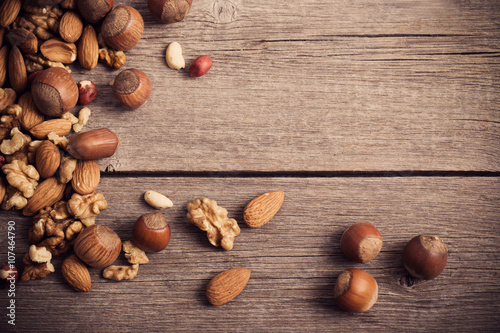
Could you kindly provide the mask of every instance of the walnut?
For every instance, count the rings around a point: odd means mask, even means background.
[[[66,201],[60,201],[55,204],[54,205],[53,209],[49,212],[50,217],[55,220],[65,220],[70,218],[71,217],[68,210]]]
[[[95,223],[95,217],[100,214],[100,211],[107,208],[107,203],[102,193],[96,192],[86,195],[81,195],[77,193],[74,193],[71,198],[68,202],[68,208],[70,212],[74,217],[79,219],[87,227]]]
[[[28,237],[29,243],[34,244],[40,242],[43,238],[45,234],[45,222],[43,219],[39,219],[30,229],[28,233]]]
[[[60,136],[54,132],[50,132],[47,136],[47,139],[54,143],[55,145],[59,146],[64,149],[65,149],[69,142],[69,138],[68,140],[65,136]]]
[[[71,71],[69,67],[64,65],[60,62],[56,62],[45,59],[39,55],[27,54],[26,53],[25,58],[26,60],[32,61],[45,67],[59,67],[64,68],[69,72],[67,73],[71,73]]]
[[[28,165],[24,162],[20,160],[13,160],[11,164],[6,164],[2,167],[2,171],[6,174],[6,178],[9,184],[15,187],[22,192],[25,198],[30,198],[34,193],[35,188],[38,185],[39,175],[35,167],[31,165]]]
[[[207,231],[208,238],[211,244],[215,246],[221,246],[226,250],[231,250],[233,247],[234,238],[240,234],[240,229],[235,219],[231,219],[227,217],[228,212],[225,208],[218,206],[215,200],[204,198],[196,199],[187,204],[187,208],[188,212],[187,216],[190,221],[204,231]]]
[[[39,263],[49,262],[52,258],[52,254],[45,248],[47,247],[38,247],[34,245],[31,245],[29,251],[30,260],[34,262]]]
[[[79,120],[78,117],[77,117],[70,112],[66,112],[60,117],[63,119],[68,120],[72,123],[70,124],[74,124],[78,123]]]
[[[20,150],[31,142],[30,136],[24,134],[20,131],[18,127],[13,127],[10,134],[11,139],[4,139],[0,145],[0,152],[5,155],[9,155],[13,154],[17,151]],[[3,117],[9,117],[8,115]]]
[[[3,112],[8,115],[12,115],[15,119],[19,119],[20,116],[22,112],[22,107],[17,104],[11,104],[5,108]]]
[[[14,104],[17,98],[17,93],[11,88],[6,88],[4,89],[0,88],[0,114],[10,105]]]
[[[76,132],[80,132],[85,124],[87,123],[89,119],[91,114],[91,110],[87,107],[84,107],[79,111],[78,122],[73,125],[73,131]]]
[[[74,221],[74,222],[70,224],[67,228],[65,232],[65,235],[66,241],[71,241],[76,239],[76,238],[83,229],[84,228],[83,224],[79,221]]]
[[[102,47],[104,48],[99,49],[99,56],[100,62],[105,64],[110,67],[117,70],[121,68],[124,64],[126,60],[126,56],[124,52],[122,51],[117,51],[107,47]]]
[[[59,181],[62,183],[67,183],[71,181],[73,176],[73,173],[76,168],[77,163],[77,159],[76,159],[71,156],[66,156],[61,159],[61,161],[59,169]]]
[[[120,281],[124,279],[129,280],[133,278],[137,275],[139,267],[138,263],[130,266],[120,266],[112,265],[106,268],[103,272],[103,277],[107,279],[112,279],[118,281]]]
[[[24,146],[26,147],[22,148],[11,155],[7,155],[5,158],[5,163],[9,164],[13,162],[15,160],[19,160],[27,164],[29,163],[29,161],[27,155],[27,147],[29,146]]]
[[[9,185],[6,190],[5,197],[4,195],[3,201],[0,207],[3,210],[9,210],[13,208],[17,210],[21,210],[22,209],[26,206],[27,202],[27,200],[18,189],[14,187]]]
[[[134,264],[145,264],[149,262],[149,260],[145,252],[138,247],[131,241],[125,241],[123,244],[123,251],[125,252],[125,256],[129,262],[129,263]]]
[[[32,280],[40,278],[44,278],[50,273],[55,271],[53,266],[50,262],[40,263],[33,262],[30,257],[28,252],[23,258],[24,270],[21,277],[21,280],[24,281]]]
[[[28,59],[25,59],[25,63],[26,69],[28,73],[32,73],[37,71],[39,70],[43,70],[44,68],[44,66],[38,63]]]

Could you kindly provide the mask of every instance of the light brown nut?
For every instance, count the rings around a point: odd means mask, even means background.
[[[219,274],[212,279],[207,286],[206,293],[207,300],[214,305],[222,305],[232,300],[242,292],[249,280],[251,273],[251,271],[245,268],[232,268],[234,269],[227,270]]]
[[[66,148],[68,153],[69,153],[74,157],[78,159],[98,159],[112,156],[118,147],[119,143],[119,139],[114,132],[106,128],[98,129],[79,133],[71,138]]]
[[[172,201],[161,193],[155,191],[149,190],[144,193],[144,198],[147,203],[154,208],[158,209],[162,209],[172,207],[173,205]]]
[[[15,103],[15,101],[17,98],[17,93],[11,88],[3,88],[5,89],[0,88],[0,113],[4,110],[9,106]]]
[[[145,264],[149,262],[149,260],[145,252],[138,247],[131,241],[125,241],[123,244],[123,251],[125,252],[125,256],[129,262],[129,263],[134,264]]]
[[[60,182],[65,184],[72,180],[74,171],[75,171],[77,163],[77,159],[76,159],[71,156],[66,156],[61,159],[61,161],[59,169],[59,180]]]
[[[74,43],[79,39],[82,34],[83,28],[83,23],[79,15],[72,11],[67,11],[62,17],[59,23],[59,33],[62,39],[69,43]]]
[[[78,193],[82,195],[92,194],[96,189],[99,183],[100,179],[100,170],[98,165],[95,160],[79,160],[74,171],[73,176],[71,180],[73,189]]]
[[[36,36],[31,32],[25,29],[21,28],[11,29],[6,35],[6,39],[11,43],[9,44],[17,46],[23,53],[33,54],[38,51],[38,40]]]
[[[248,226],[252,228],[256,228],[262,226],[272,219],[282,206],[284,199],[284,191],[272,191],[274,192],[265,193],[253,199],[245,208],[243,213],[243,217],[245,222]]]
[[[17,17],[21,9],[22,4],[22,0],[4,0],[0,5],[0,27],[6,27],[12,23]]]
[[[32,96],[31,91],[28,91],[21,95],[18,102],[22,109],[22,112],[19,119],[22,127],[26,130],[30,130],[30,129],[44,121],[44,116],[40,113],[38,109],[34,103]]]
[[[61,271],[64,278],[69,285],[78,291],[87,292],[91,290],[91,278],[88,270],[86,266],[77,256],[73,254],[66,258],[63,262]]]
[[[47,178],[51,177],[55,174],[59,167],[60,163],[60,153],[59,148],[50,141],[44,140],[37,149],[36,154],[36,167],[39,173],[41,178]]]
[[[85,69],[90,70],[94,69],[97,65],[99,58],[99,46],[96,33],[94,29],[91,25],[87,25],[83,31],[82,35],[78,43],[78,59],[81,66]]]
[[[185,60],[182,54],[182,49],[181,45],[177,42],[171,42],[167,48],[166,53],[166,60],[168,67],[172,68],[173,69],[180,69],[185,68]]]
[[[5,83],[7,78],[8,68],[8,60],[10,48],[7,44],[0,48],[0,88],[1,86],[2,88]],[[2,108],[0,108],[1,112]]]
[[[13,46],[11,50],[9,55],[9,59],[8,68],[9,78],[12,88],[19,94],[25,91],[27,87],[27,72],[26,67],[23,56],[21,52],[17,46]]]
[[[111,279],[117,281],[134,279],[133,278],[137,275],[139,267],[138,263],[130,266],[120,266],[112,265],[106,268],[103,272],[103,277],[107,279]]]
[[[33,196],[38,183],[39,178],[39,174],[34,166],[26,164],[26,162],[19,160],[14,160],[10,163],[6,164],[2,167],[2,171],[5,173],[7,181],[10,185],[18,189],[22,193],[25,198],[29,198]]]
[[[68,43],[61,41],[57,39],[51,39],[46,41],[40,46],[40,50],[43,56],[52,61],[59,62],[64,64],[68,64],[72,63],[76,60],[77,56],[77,46],[73,43]]]
[[[52,205],[63,198],[64,192],[66,185],[58,181],[56,177],[51,177],[39,184],[35,190],[34,195],[29,199],[27,204],[23,210],[23,216],[30,216],[34,215],[41,209]]]
[[[81,195],[77,193],[74,193],[71,198],[68,202],[68,210],[74,217],[78,219],[87,227],[95,224],[95,220],[96,216],[100,214],[101,210],[108,208],[107,207],[107,203],[105,199],[103,193],[96,192],[86,195]]]
[[[49,262],[52,258],[52,254],[44,247],[38,247],[35,245],[31,245],[29,250],[29,254],[31,261],[39,263]]]
[[[49,133],[53,132],[60,136],[64,136],[68,134],[71,130],[71,125],[72,127],[71,121],[64,119],[52,119],[43,122],[31,128],[30,133],[35,137],[39,139],[46,139]]]

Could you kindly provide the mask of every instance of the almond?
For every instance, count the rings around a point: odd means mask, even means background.
[[[43,122],[37,125],[30,129],[30,133],[38,139],[45,139],[49,133],[53,132],[60,136],[66,136],[70,131],[72,126],[71,121],[64,119],[52,119]]]
[[[22,0],[4,0],[0,5],[0,27],[6,27],[12,23],[14,22],[14,21],[17,17],[20,11],[22,3]]]
[[[2,203],[5,196],[7,187],[7,183],[5,179],[2,177],[0,177],[0,203]]]
[[[10,52],[9,57],[8,70],[10,82],[12,87],[17,93],[21,93],[25,91],[27,86],[27,72],[23,56],[21,52],[17,46],[13,46]]]
[[[72,254],[63,261],[62,268],[62,274],[67,283],[77,291],[88,292],[91,288],[91,280],[89,272],[86,266],[76,255]]]
[[[78,193],[82,195],[90,194],[94,192],[99,184],[100,178],[100,170],[96,161],[94,160],[79,160],[76,167],[74,171],[72,181],[71,179],[73,189]]]
[[[9,49],[8,45],[4,45],[4,46],[0,48],[0,87],[3,86],[6,81],[7,77],[8,69],[8,61]]]
[[[35,54],[38,50],[38,40],[36,36],[31,32],[25,29],[21,28],[16,28],[11,30],[6,34],[6,38],[10,44],[18,47],[22,52],[30,54]]]
[[[83,24],[81,19],[78,14],[72,11],[67,11],[60,20],[59,25],[59,33],[62,39],[69,43],[73,43],[77,41],[80,37],[82,33],[83,29]]]
[[[99,58],[99,46],[95,30],[91,25],[87,25],[83,31],[82,35],[78,44],[78,59],[81,66],[85,69],[90,70],[94,69],[97,65]]]
[[[52,61],[59,62],[64,64],[68,64],[72,63],[76,60],[77,56],[77,49],[74,43],[68,43],[61,41],[57,39],[51,39],[46,41],[40,46],[40,50],[43,56]]]
[[[26,91],[19,99],[18,104],[21,106],[22,110],[20,117],[20,121],[21,125],[24,129],[29,130],[35,126],[43,122],[45,117],[40,113],[38,109],[34,103],[32,96],[31,91]]]
[[[212,279],[207,286],[206,291],[206,296],[209,302],[214,305],[222,305],[232,300],[242,292],[246,285],[251,275],[251,271],[245,268],[236,268],[227,270],[219,274]]]
[[[36,187],[34,194],[28,201],[22,212],[24,216],[33,216],[41,209],[52,205],[63,198],[64,193],[66,184],[60,183],[54,176],[45,180]]]
[[[252,228],[256,228],[262,226],[271,220],[281,207],[284,200],[284,191],[272,191],[274,192],[265,193],[257,197],[250,202],[245,208],[243,213],[243,217],[245,222],[248,226]]]
[[[59,167],[61,159],[59,148],[50,141],[45,139],[36,150],[35,164],[41,178],[47,178],[51,177],[55,174]]]

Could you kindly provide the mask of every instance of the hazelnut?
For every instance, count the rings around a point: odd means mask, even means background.
[[[378,285],[375,279],[368,273],[362,270],[354,268],[349,268],[340,274],[337,279],[334,289],[334,299],[338,306],[347,311],[354,312],[366,312],[375,304],[378,298]]]
[[[139,41],[142,35],[144,28],[144,22],[140,13],[135,9],[129,6],[120,5],[115,7],[106,17],[102,23],[101,34],[106,44],[115,49],[121,51],[131,50]]]
[[[165,24],[173,23],[177,22],[182,21],[188,12],[192,4],[192,0],[148,0],[148,7],[153,17]]]
[[[87,80],[83,80],[78,83],[79,96],[78,101],[79,106],[80,105],[86,105],[92,102],[97,96],[97,89],[95,85],[92,81]]]
[[[18,271],[16,267],[14,265],[10,264],[6,264],[0,267],[0,288],[9,289],[13,289],[9,287],[13,285],[17,282],[18,276]]]
[[[132,242],[144,251],[149,252],[158,252],[164,249],[169,243],[171,235],[171,230],[164,216],[161,212],[156,211],[140,216],[134,225],[132,233]]]
[[[420,235],[413,238],[408,242],[403,251],[403,264],[410,274],[414,277],[427,280],[433,279],[440,275],[446,266],[448,254],[447,247],[439,236]]]
[[[136,109],[146,103],[150,96],[152,90],[150,81],[145,73],[137,69],[128,69],[118,74],[115,79],[112,87],[114,95],[121,105],[128,107],[130,109]]]
[[[112,230],[105,226],[94,224],[82,231],[77,238],[74,244],[74,250],[76,255],[83,261],[90,266],[98,268],[103,268],[112,264],[117,258],[121,251],[121,240],[117,234]]]
[[[115,152],[119,144],[119,139],[114,132],[106,128],[98,129],[80,133],[74,136],[70,139],[66,148],[67,152],[77,159],[98,159],[112,156]]]
[[[197,77],[205,75],[210,69],[212,65],[212,61],[208,56],[204,55],[202,55],[196,59],[190,64],[189,69],[189,75],[192,77]]]
[[[90,23],[95,24],[104,19],[109,12],[110,12],[114,5],[114,0],[78,0],[77,3],[78,9],[83,18]]]
[[[33,80],[31,87],[33,99],[40,112],[51,117],[58,117],[72,109],[77,103],[79,94],[77,85],[72,77],[64,68],[58,67],[52,67],[45,70],[36,76]]]
[[[371,260],[377,256],[381,250],[383,241],[382,236],[376,227],[369,223],[360,222],[350,226],[343,234],[341,238],[340,245],[343,252],[349,259],[359,263],[365,263]]]

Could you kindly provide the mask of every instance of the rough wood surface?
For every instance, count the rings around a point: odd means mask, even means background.
[[[150,263],[140,267],[138,276],[132,281],[113,282],[102,279],[100,269],[91,269],[92,290],[89,294],[76,293],[63,281],[60,271],[61,259],[55,260],[56,272],[42,280],[19,284],[16,298],[16,328],[20,331],[116,331],[181,332],[331,332],[333,327],[338,331],[484,331],[497,329],[500,289],[497,280],[500,270],[500,178],[494,178],[257,178],[138,178],[104,177],[99,188],[111,204],[99,217],[99,222],[114,229],[124,241],[130,238],[133,223],[138,216],[152,210],[141,198],[145,189],[155,189],[168,195],[174,202],[174,208],[163,210],[172,228],[172,240],[165,251],[149,255]],[[202,196],[213,198],[240,222],[242,232],[236,239],[234,249],[228,252],[210,245],[205,234],[187,221],[185,203]],[[401,263],[401,252],[406,242],[421,232],[441,235],[449,247],[449,261],[442,275],[431,281],[417,281],[409,277]],[[366,314],[349,314],[338,309],[333,303],[333,289],[337,274],[352,266],[364,269],[375,277],[380,287],[379,302]],[[340,236],[349,225],[359,221],[371,222],[378,227],[384,238],[383,251],[369,264],[354,264],[343,256],[339,247]],[[221,271],[235,267],[245,267],[253,271],[250,280],[242,294],[228,304],[218,307],[211,306],[205,299],[204,289],[211,278]],[[264,192],[277,189],[285,191],[285,202],[275,218],[261,228],[251,229],[241,223],[243,208],[252,198]],[[27,248],[26,232],[30,221],[10,212],[6,218],[16,221],[18,260]],[[0,255],[5,256],[5,239],[0,239]],[[1,293],[0,308],[5,309],[7,298]],[[2,222],[0,232],[5,235],[6,225]]]
[[[166,26],[157,23],[150,14],[144,1],[122,1],[136,7],[144,17],[146,26],[142,40],[127,56],[125,68],[136,67],[146,72],[153,84],[152,97],[146,106],[132,112],[116,105],[108,85],[117,73],[99,67],[91,72],[75,69],[75,77],[91,79],[99,86],[99,98],[91,106],[94,113],[87,128],[111,127],[124,141],[114,158],[100,162],[103,170],[134,171],[142,170],[227,171],[407,170],[476,170],[499,171],[500,155],[498,140],[500,133],[499,99],[500,45],[500,6],[497,1],[417,1],[401,0],[371,1],[322,1],[312,0],[271,3],[266,0],[196,0],[185,20],[177,24]],[[215,64],[205,77],[190,79],[186,71],[173,71],[165,63],[166,46],[176,40],[182,45],[187,64],[203,53],[209,55]]]

